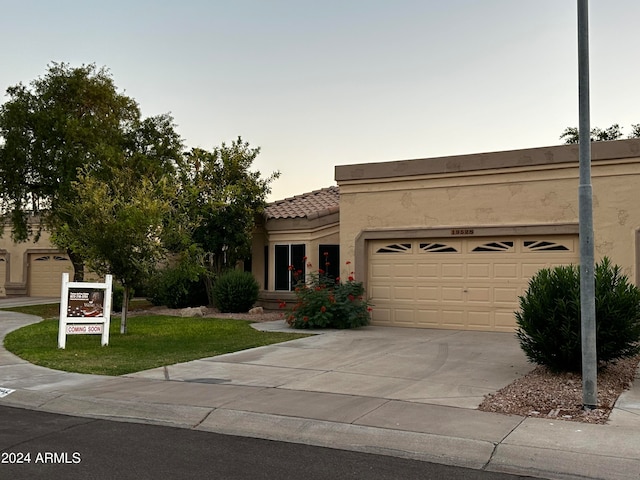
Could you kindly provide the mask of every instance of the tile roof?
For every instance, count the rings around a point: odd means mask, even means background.
[[[322,189],[313,191],[270,203],[265,209],[266,219],[293,218],[305,218],[312,219],[328,215],[339,211],[339,186],[332,186]]]

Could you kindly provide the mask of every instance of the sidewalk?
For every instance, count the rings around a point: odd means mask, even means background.
[[[368,327],[359,330],[331,331],[303,339],[155,369],[120,377],[73,374],[31,365],[0,347],[0,389],[15,390],[0,398],[0,404],[73,415],[158,424],[403,457],[486,470],[553,478],[639,479],[640,475],[640,383],[621,396],[606,426],[480,412],[476,408],[485,394],[495,391],[531,369],[512,334],[495,333]],[[15,328],[40,320],[32,316],[0,311],[0,338]],[[255,324],[255,328],[290,330],[281,322]]]

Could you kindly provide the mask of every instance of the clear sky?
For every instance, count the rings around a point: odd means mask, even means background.
[[[49,62],[65,62],[75,66],[89,63],[109,67],[117,87],[138,101],[145,116],[171,112],[187,147],[211,148],[240,136],[262,150],[254,166],[265,175],[280,170],[281,178],[274,183],[271,201],[335,184],[334,165],[420,158],[556,145],[564,128],[578,125],[577,72],[577,2],[573,0],[133,0],[0,0],[0,91],[43,75]],[[626,135],[634,123],[640,123],[640,63],[638,59],[640,2],[636,0],[593,0],[589,3],[590,25],[591,125],[604,128],[618,122]]]

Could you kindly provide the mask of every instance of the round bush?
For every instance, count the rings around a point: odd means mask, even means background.
[[[180,264],[176,266],[164,269],[154,276],[149,283],[148,288],[150,292],[149,300],[155,305],[162,305],[172,308],[180,308],[201,306],[209,304],[204,284],[199,278],[198,273]]]
[[[580,371],[582,359],[581,344],[580,291],[580,269],[575,265],[540,270],[530,281],[528,290],[520,299],[520,310],[515,314],[518,327],[516,334],[525,353],[532,362],[546,366],[556,371]],[[600,365],[616,359],[633,356],[640,352],[640,290],[629,282],[618,266],[612,266],[608,258],[604,258],[595,268],[596,338],[597,359]]]
[[[221,275],[216,281],[213,290],[213,295],[216,306],[221,312],[239,313],[246,312],[253,307],[258,298],[259,290],[259,285],[251,273],[238,270],[231,270]]]

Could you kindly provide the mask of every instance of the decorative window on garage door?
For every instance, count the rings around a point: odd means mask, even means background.
[[[538,240],[532,240],[528,241],[524,241],[524,251],[569,251],[572,250],[565,245],[558,243],[550,241]]]
[[[411,253],[412,249],[411,243],[394,243],[377,249],[376,253]]]
[[[428,253],[457,253],[459,250],[454,247],[454,246],[442,243],[432,242],[434,243],[420,243],[419,245],[420,251]]]
[[[494,241],[479,245],[472,249],[472,252],[514,252],[514,241]]]

